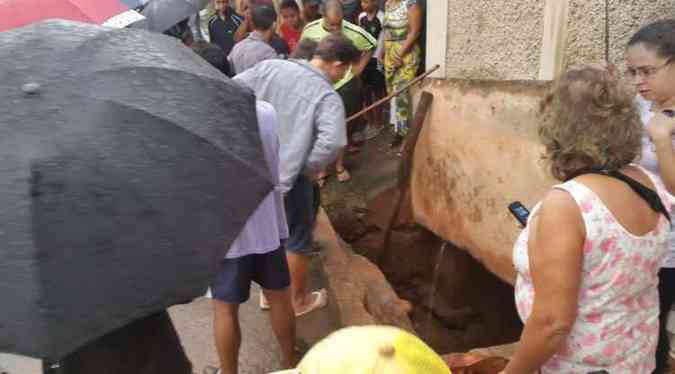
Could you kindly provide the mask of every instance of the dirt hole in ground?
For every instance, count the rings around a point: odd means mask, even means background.
[[[511,343],[519,338],[522,327],[516,312],[512,287],[499,279],[466,252],[448,243],[442,256],[438,256],[445,242],[426,229],[414,223],[409,200],[402,205],[400,217],[393,227],[389,249],[380,257],[385,228],[398,198],[398,190],[394,187],[398,160],[386,147],[386,140],[379,139],[361,153],[348,160],[354,178],[350,183],[342,184],[333,182],[322,190],[322,204],[338,234],[357,252],[378,265],[400,298],[409,301],[412,305],[411,319],[418,335],[439,353],[463,352],[476,348]],[[432,299],[434,273],[439,260],[436,288]]]

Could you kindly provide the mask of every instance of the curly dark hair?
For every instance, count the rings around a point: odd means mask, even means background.
[[[617,170],[634,161],[640,153],[642,136],[644,131],[637,108],[634,104],[633,97],[625,87],[621,85],[615,75],[604,69],[586,67],[580,69],[570,70],[559,78],[551,91],[543,100],[540,107],[542,118],[538,131],[539,137],[545,148],[544,158],[549,161],[552,175],[558,180],[565,181],[587,172],[599,170]]]

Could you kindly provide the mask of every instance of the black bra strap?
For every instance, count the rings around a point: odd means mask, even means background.
[[[601,171],[594,171],[590,173],[609,176],[620,180],[624,182],[644,200],[648,203],[652,210],[662,214],[671,222],[671,218],[661,199],[657,193],[634,179],[617,171],[609,171],[603,170]]]

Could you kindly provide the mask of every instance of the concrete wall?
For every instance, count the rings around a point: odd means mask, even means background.
[[[448,0],[449,4],[448,27],[448,44],[446,66],[448,78],[488,79],[504,80],[535,79],[538,71],[543,25],[543,0]]]
[[[421,89],[434,94],[434,101],[416,146],[411,185],[412,204],[415,220],[439,236],[466,250],[500,278],[511,283],[515,280],[511,255],[514,242],[520,228],[506,208],[511,202],[520,201],[531,209],[554,183],[541,159],[542,150],[536,135],[538,104],[548,85],[534,82],[483,82],[460,80],[429,80]]]
[[[537,78],[540,65],[544,24],[544,14],[547,3],[568,0],[430,0],[430,9],[433,13],[433,2],[448,1],[448,28],[446,59],[446,78],[510,80],[531,80]],[[569,12],[566,42],[564,47],[565,65],[570,66],[603,61],[605,56],[605,0],[569,0]],[[675,0],[608,0],[610,9],[610,60],[615,63],[622,63],[626,40],[641,26],[658,19],[675,18]],[[429,30],[430,39],[435,36],[433,30]]]

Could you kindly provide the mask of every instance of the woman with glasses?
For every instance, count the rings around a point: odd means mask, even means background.
[[[675,20],[664,20],[643,27],[629,40],[626,56],[627,78],[633,82],[638,92],[637,101],[639,105],[642,122],[649,128],[644,137],[640,164],[647,169],[660,175],[664,180],[671,193],[675,192],[675,180],[668,178],[668,174],[675,174],[675,163],[669,164],[668,154],[673,152],[672,134],[675,127],[675,120],[669,116],[675,108],[675,63],[675,24]],[[675,237],[671,234],[668,254],[659,275],[660,311],[660,325],[659,340],[656,355],[657,366],[654,373],[665,373],[668,365],[669,340],[666,328],[669,313],[675,299]]]

